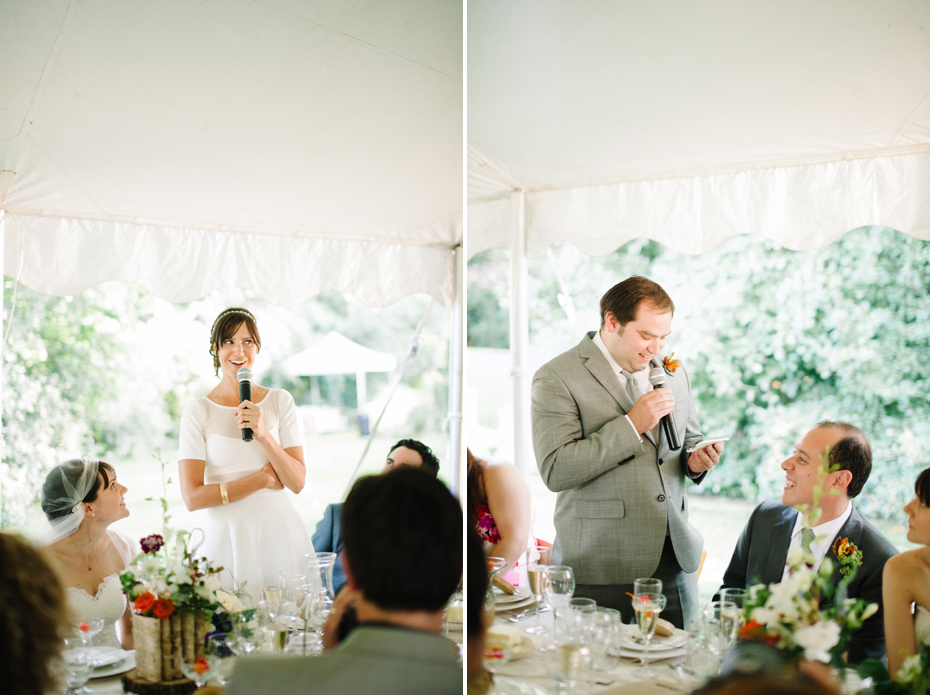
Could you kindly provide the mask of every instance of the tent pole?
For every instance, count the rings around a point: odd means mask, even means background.
[[[527,371],[529,329],[528,322],[528,274],[526,252],[526,191],[522,189],[512,193],[513,218],[515,222],[510,251],[510,282],[511,286],[510,327],[510,347],[512,363],[511,374],[513,378],[513,409],[514,465],[525,476],[532,460],[530,430],[530,376]]]
[[[462,476],[462,443],[463,373],[464,335],[465,314],[464,307],[464,248],[460,245],[453,248],[454,260],[454,270],[453,274],[454,292],[449,368],[449,418],[450,478],[452,491],[463,503],[464,482]]]

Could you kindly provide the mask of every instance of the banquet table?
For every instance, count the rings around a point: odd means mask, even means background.
[[[581,694],[616,694],[634,693],[645,695],[652,693],[670,695],[689,692],[701,683],[677,668],[685,662],[685,649],[679,649],[668,652],[674,656],[669,657],[658,653],[650,654],[650,667],[657,677],[647,680],[637,678],[636,672],[640,665],[639,660],[615,655],[607,658],[606,670],[585,670],[580,681],[575,686],[575,692]],[[553,692],[554,683],[547,674],[538,643],[547,636],[525,635],[536,643],[520,657],[493,667],[496,680],[502,682],[501,686],[491,691],[506,694],[519,692],[511,681],[530,684],[526,692],[539,692],[531,688],[535,686],[545,692]],[[515,623],[506,620],[507,612],[497,612],[493,625],[518,625],[525,628],[535,625],[536,615],[530,615]],[[553,625],[553,612],[547,611],[540,614],[540,623],[551,630]]]

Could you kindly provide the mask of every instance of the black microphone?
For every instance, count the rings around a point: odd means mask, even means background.
[[[252,374],[249,368],[243,367],[238,370],[237,375],[239,386],[240,403],[247,400],[251,401],[252,393]],[[242,440],[250,443],[253,439],[253,432],[251,428],[245,428],[241,430]]]
[[[675,421],[673,412],[670,412],[661,418],[661,422],[670,450],[678,450],[681,446]],[[665,383],[665,373],[663,368],[654,368],[650,370],[649,379],[655,389],[666,388]]]

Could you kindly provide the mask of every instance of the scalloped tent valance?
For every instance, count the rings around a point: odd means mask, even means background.
[[[167,299],[186,302],[223,286],[240,286],[280,305],[300,301],[326,290],[340,290],[376,307],[414,293],[425,292],[451,307],[455,295],[453,248],[462,241],[462,7],[460,2],[344,3],[338,0],[217,3],[170,0],[156,3],[115,0],[19,0],[0,7],[0,75],[4,108],[0,110],[0,208],[4,209],[3,273],[40,292],[61,296],[113,278],[136,283]]]
[[[510,246],[519,213],[510,193],[525,190],[526,255],[539,258],[554,242],[570,242],[592,255],[604,255],[635,238],[651,238],[682,253],[700,254],[736,234],[758,234],[796,251],[821,247],[857,226],[888,226],[921,239],[930,237],[930,4],[917,0],[752,3],[730,0],[695,3],[679,0],[649,3],[553,2],[473,0],[469,4],[468,253]]]

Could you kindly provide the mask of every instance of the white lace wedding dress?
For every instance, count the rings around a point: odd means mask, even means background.
[[[930,644],[930,611],[917,603],[916,606],[914,623],[916,650],[918,654],[923,651],[923,645]]]
[[[93,646],[101,646],[122,648],[116,630],[116,624],[125,612],[127,603],[118,574],[113,574],[106,577],[98,588],[96,594],[92,596],[82,589],[71,587],[66,588],[66,595],[75,621],[85,621],[95,618],[101,618],[104,622],[103,628],[92,640]],[[136,554],[134,550],[135,544],[131,537],[121,531],[109,527],[108,532],[126,567]]]

